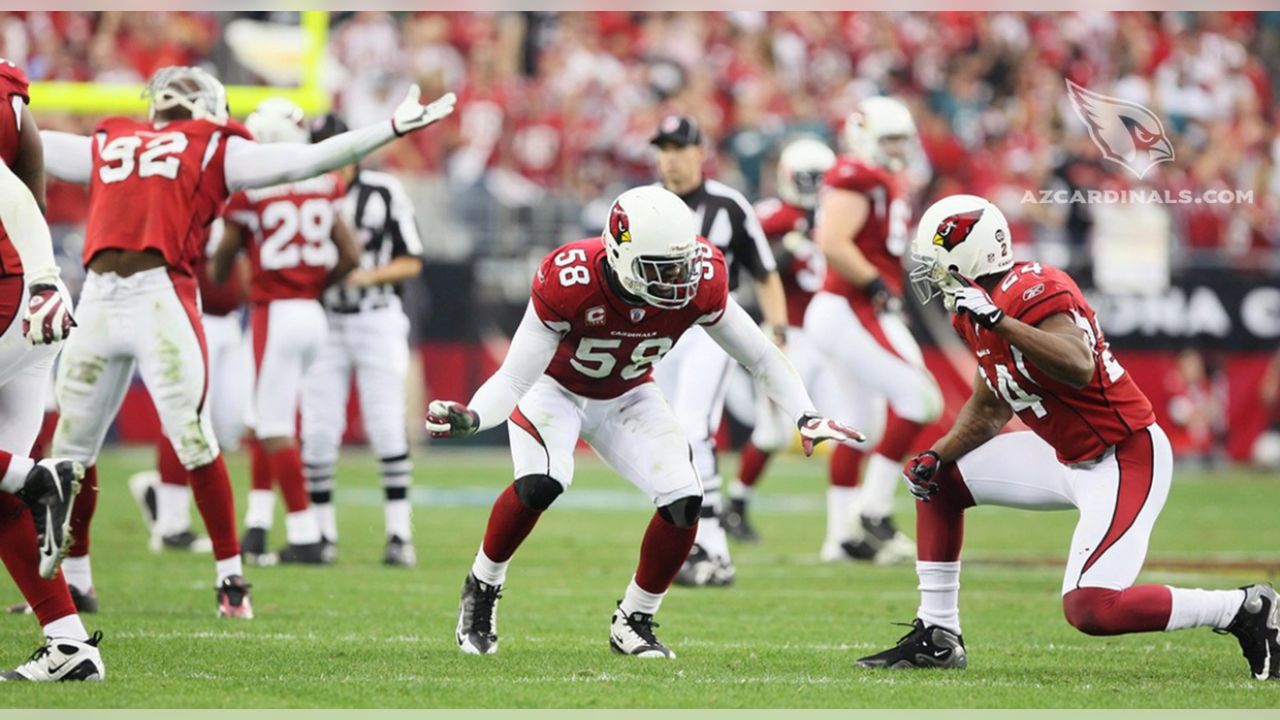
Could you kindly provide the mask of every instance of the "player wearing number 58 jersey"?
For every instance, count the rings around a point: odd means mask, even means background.
[[[542,263],[533,282],[532,299],[500,370],[479,389],[468,405],[440,400],[431,402],[426,425],[434,437],[461,437],[509,421],[515,481],[496,501],[481,546],[463,588],[456,638],[463,652],[489,655],[497,650],[496,605],[510,559],[541,515],[572,482],[574,449],[581,436],[613,469],[648,495],[657,509],[641,545],[639,566],[612,619],[610,644],[614,651],[634,656],[669,657],[673,655],[653,634],[653,617],[694,542],[703,493],[686,434],[652,379],[652,368],[687,330],[700,325],[728,354],[748,368],[800,427],[807,453],[819,441],[861,439],[859,433],[812,413],[813,403],[784,355],[729,296],[723,255],[696,233],[693,216],[680,197],[653,185],[624,192],[614,203],[602,238],[573,242],[552,252]]]
[[[254,473],[242,552],[247,557],[260,557],[266,553],[266,531],[273,517],[272,483],[279,485],[285,503],[287,547],[278,554],[280,562],[322,563],[324,559],[320,528],[310,506],[300,454],[295,440],[298,405],[303,379],[325,342],[328,328],[320,297],[326,287],[354,269],[359,261],[353,233],[340,216],[338,208],[346,193],[345,183],[336,171],[305,180],[235,193],[224,210],[225,231],[210,268],[216,283],[228,278],[238,251],[247,250],[251,265],[250,318],[255,375],[250,409],[254,441],[267,462]],[[272,98],[261,103],[245,122],[260,143],[309,142],[302,109],[285,98]]]
[[[918,571],[921,603],[911,631],[894,647],[858,661],[865,667],[966,667],[967,657],[960,631],[958,593],[964,510],[973,505],[996,505],[1039,510],[1076,508],[1079,513],[1062,587],[1064,613],[1069,624],[1095,636],[1207,626],[1236,636],[1256,678],[1280,677],[1280,639],[1275,590],[1263,584],[1226,592],[1134,584],[1144,561],[1151,532],[1171,487],[1172,455],[1168,439],[1156,423],[1149,400],[1110,352],[1092,309],[1070,277],[1055,268],[1012,260],[1009,227],[999,209],[979,196],[957,195],[938,201],[922,216],[912,254],[922,265],[912,274],[923,301],[941,294],[957,331],[977,357],[979,366],[973,392],[948,433],[929,450],[909,460],[903,475],[917,499]],[[1031,430],[996,435],[1015,413]]]
[[[92,467],[136,366],[154,401],[165,433],[190,476],[192,491],[211,538],[216,561],[219,611],[223,616],[252,617],[241,567],[230,485],[208,412],[206,352],[192,262],[203,250],[204,230],[233,191],[307,178],[348,164],[403,134],[429,125],[452,112],[452,94],[425,106],[419,103],[416,85],[388,121],[313,144],[253,142],[244,128],[228,121],[225,89],[215,78],[196,68],[172,67],[160,69],[148,83],[149,120],[114,118],[101,121],[91,137],[52,132],[42,133],[47,171],[62,179],[91,185],[84,257],[88,272],[80,301],[79,324],[59,364],[56,389],[61,415],[53,443],[54,451],[89,465],[82,502],[76,503],[70,559],[84,558],[76,579],[83,594],[92,590],[88,568],[89,524],[96,498],[96,470]]]

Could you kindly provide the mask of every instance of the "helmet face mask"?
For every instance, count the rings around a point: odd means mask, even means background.
[[[826,173],[836,162],[835,153],[823,142],[815,138],[804,137],[793,141],[786,146],[779,157],[777,172],[777,184],[779,197],[788,204],[805,209],[811,209],[817,206],[817,196]]]
[[[154,121],[160,113],[179,107],[186,108],[193,120],[207,120],[224,125],[228,118],[226,91],[221,82],[207,72],[197,67],[169,66],[155,71],[142,95],[150,102],[149,116]]]
[[[624,291],[651,306],[663,309],[679,309],[689,304],[696,297],[701,279],[701,254],[692,213],[680,198],[659,186],[643,186],[625,192],[614,201],[603,234],[608,265]]]

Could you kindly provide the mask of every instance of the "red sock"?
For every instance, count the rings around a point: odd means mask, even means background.
[[[1063,598],[1064,615],[1070,624],[1085,633],[1092,635],[1111,635],[1141,632],[1163,631],[1167,628],[1172,609],[1172,594],[1167,586],[1150,584],[1133,586],[1123,590],[1092,587],[1078,588],[1067,593]]]
[[[299,450],[295,445],[266,454],[272,477],[278,482],[287,512],[292,513],[305,511],[310,507],[304,472]]]
[[[251,467],[251,486],[253,490],[272,490],[272,475],[267,454],[259,441],[255,438],[249,438],[245,443],[250,453]]]
[[[157,445],[157,468],[162,484],[186,486],[189,481],[189,474],[179,459],[170,441],[166,438],[162,438]]]
[[[939,490],[926,502],[917,502],[917,556],[920,561],[953,562],[959,560],[963,540],[964,522],[964,509],[976,505],[954,462],[944,466],[938,478]]]
[[[864,452],[846,444],[836,444],[829,463],[829,480],[831,486],[840,487],[855,487],[859,485],[863,462],[866,456]]]
[[[192,494],[212,543],[215,559],[221,560],[233,557],[240,553],[233,496],[229,476],[223,459],[220,454],[213,462],[189,471]]]
[[[888,413],[883,438],[874,452],[896,461],[906,460],[909,454],[915,447],[915,443],[924,426],[919,423],[901,418],[890,409]]]
[[[642,542],[639,562],[635,575],[636,584],[648,593],[661,594],[667,591],[687,557],[694,543],[698,523],[688,528],[679,528],[655,513],[648,526]]]
[[[86,468],[81,490],[76,496],[71,515],[70,530],[72,538],[72,543],[68,552],[68,557],[81,557],[89,555],[90,545],[90,526],[96,507],[98,496],[98,481],[96,465],[91,465]]]
[[[42,579],[39,574],[38,547],[35,526],[25,504],[13,495],[0,492],[0,558],[41,624],[46,625],[58,619],[77,613],[62,573],[51,580]]]
[[[542,514],[526,505],[518,498],[514,485],[509,485],[498,498],[492,508],[482,545],[486,557],[495,562],[504,562],[508,561],[532,530]]]
[[[765,453],[749,441],[742,449],[740,459],[739,481],[745,486],[750,487],[754,486],[770,460],[772,453]]]

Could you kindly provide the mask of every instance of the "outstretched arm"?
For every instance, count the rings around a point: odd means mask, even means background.
[[[742,307],[730,298],[720,319],[714,324],[705,327],[708,334],[735,360],[745,367],[765,389],[770,398],[783,408],[794,421],[799,421],[802,416],[813,413],[814,404],[798,375],[787,358],[764,334]]]
[[[455,402],[436,400],[430,403],[426,425],[433,437],[459,437],[495,427],[505,421],[521,399],[539,378],[554,357],[561,338],[561,334],[549,328],[539,319],[531,301],[522,320],[513,337],[505,359],[500,369],[478,389],[466,407]]]
[[[64,181],[80,184],[89,184],[92,173],[92,138],[59,131],[39,131],[44,153],[44,167],[47,174]]]

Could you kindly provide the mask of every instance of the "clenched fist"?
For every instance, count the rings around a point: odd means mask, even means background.
[[[919,454],[907,461],[902,474],[912,495],[921,501],[928,502],[931,496],[939,489],[935,477],[942,463],[939,455],[931,449]]]
[[[29,297],[23,318],[23,333],[33,345],[50,344],[64,340],[75,325],[69,306],[58,287],[52,284],[37,284],[31,286]]]

